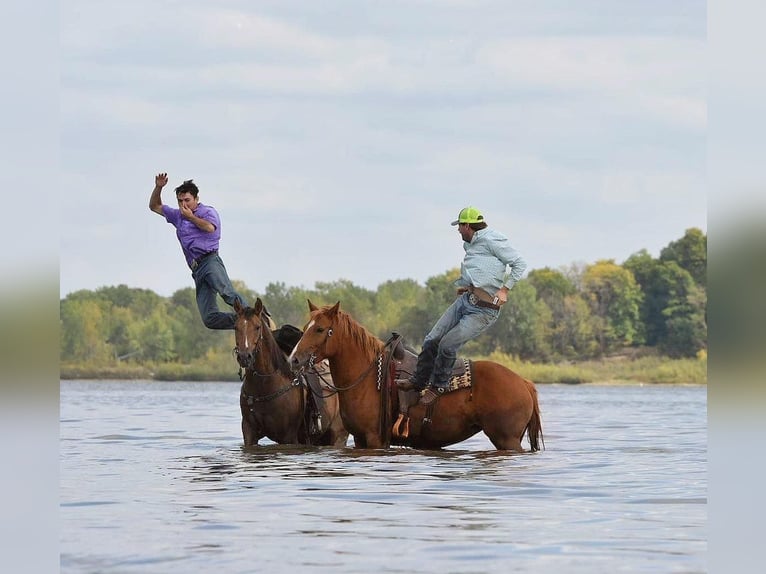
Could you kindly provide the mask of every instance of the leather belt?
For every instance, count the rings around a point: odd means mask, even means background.
[[[208,252],[195,259],[193,259],[190,265],[191,270],[194,271],[197,269],[203,260],[210,256],[218,253],[217,249],[212,251]]]
[[[488,308],[496,310],[500,310],[500,306],[492,301],[497,301],[497,297],[494,298],[485,291],[479,288],[472,286],[468,288],[469,295],[468,298],[470,303],[476,306],[484,308]]]

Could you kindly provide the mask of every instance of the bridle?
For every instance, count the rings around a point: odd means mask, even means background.
[[[264,327],[262,323],[259,331],[259,335],[253,347],[252,351],[248,351],[248,355],[244,372],[241,364],[238,372],[240,381],[244,381],[246,370],[256,376],[264,378],[273,376],[279,371],[278,367],[275,367],[273,371],[266,373],[259,373],[253,365],[254,359],[261,350],[263,341],[263,331]],[[240,355],[240,349],[236,344],[232,351],[233,356],[235,356],[239,363]],[[260,316],[257,321],[261,321]],[[245,343],[247,343],[247,339],[246,337]],[[247,322],[249,319],[245,319]]]
[[[382,382],[382,366],[384,353],[376,353],[376,356],[369,365],[357,378],[353,383],[344,387],[339,387],[333,383],[325,382],[329,388],[333,391],[333,394],[351,390],[360,384],[369,375],[373,368],[377,363],[377,374],[376,385],[379,392]],[[313,369],[317,357],[316,352],[312,352],[309,357],[305,365],[300,369],[299,374],[303,373],[304,369]],[[333,335],[333,329],[329,327],[324,342],[321,344],[326,344],[327,340]],[[317,348],[318,344],[314,346]]]

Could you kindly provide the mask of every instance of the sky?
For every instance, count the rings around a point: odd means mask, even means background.
[[[161,198],[174,206],[173,188],[191,177],[199,185],[201,202],[216,207],[222,220],[220,253],[231,277],[262,293],[269,282],[311,288],[317,283],[344,279],[373,290],[386,280],[411,279],[421,282],[459,266],[463,253],[460,235],[450,223],[467,204],[481,208],[490,227],[505,233],[531,269],[569,267],[613,258],[618,264],[643,248],[655,256],[692,226],[707,232],[706,164],[707,98],[707,11],[704,1],[545,1],[472,0],[346,1],[70,1],[60,4],[60,254],[60,294],[122,284],[167,295],[193,284],[171,225],[147,208],[156,173],[168,172],[170,181]]]

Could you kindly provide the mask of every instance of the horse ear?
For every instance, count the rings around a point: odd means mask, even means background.
[[[312,312],[318,310],[318,307],[312,303],[309,299],[307,299],[310,312]]]
[[[263,308],[263,303],[259,296],[254,305],[254,310],[256,315],[260,314]]]
[[[337,315],[338,312],[340,308],[340,301],[338,301],[333,307],[328,310],[327,314],[332,316]]]
[[[240,302],[239,299],[236,299],[234,303],[233,307],[237,314],[241,314],[242,310],[242,307]]]

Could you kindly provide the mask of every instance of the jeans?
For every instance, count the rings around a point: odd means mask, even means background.
[[[220,311],[215,297],[219,294],[228,305],[233,306],[237,299],[241,305],[245,305],[244,300],[233,288],[221,258],[216,254],[204,259],[192,274],[195,284],[197,305],[204,324],[207,328],[221,330],[234,329],[235,322],[237,317],[236,313],[226,313]]]
[[[458,350],[463,344],[479,335],[491,326],[499,317],[499,310],[475,306],[469,302],[467,292],[457,298],[444,313],[425,338],[421,352],[418,357],[418,361],[413,381],[416,388],[424,388],[429,382],[435,387],[446,387],[448,383]]]

